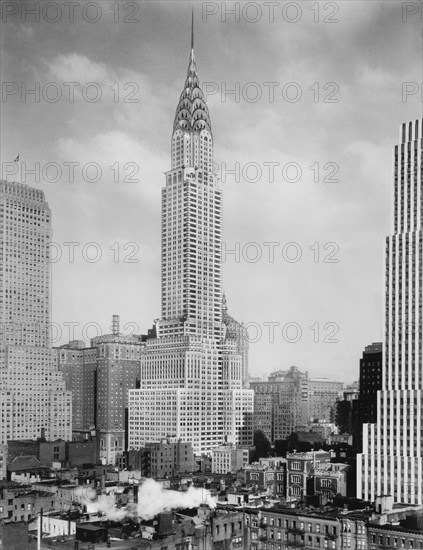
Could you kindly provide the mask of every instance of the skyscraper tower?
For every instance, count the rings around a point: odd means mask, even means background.
[[[58,369],[56,352],[51,348],[49,338],[50,316],[50,274],[51,266],[49,257],[51,234],[51,213],[42,191],[20,183],[0,181],[0,378],[0,445],[9,439],[38,438],[43,428],[48,439],[71,439],[72,425],[71,393],[65,390],[65,383]]]
[[[222,194],[213,176],[213,137],[209,113],[198,79],[194,53],[194,36],[192,23],[190,53],[187,76],[176,110],[171,141],[171,168],[166,174],[166,184],[162,194],[162,256],[161,275],[162,291],[161,304],[162,318],[155,322],[154,336],[148,339],[141,360],[141,389],[129,391],[129,445],[134,449],[167,436],[174,436],[193,443],[194,452],[207,452],[227,439],[235,443],[252,444],[252,422],[253,392],[243,388],[245,358],[236,339],[232,337],[223,319],[221,270],[222,215]]]
[[[222,320],[221,241],[222,227],[222,194],[213,178],[213,139],[209,115],[197,74],[194,53],[193,33],[192,29],[190,54],[188,72],[176,111],[171,142],[171,170],[166,173],[166,185],[162,192],[162,263],[161,270],[162,292],[162,320],[158,325],[159,335],[181,334],[206,335],[213,338],[222,338]]]
[[[400,144],[394,147],[394,187],[392,211],[393,234],[386,239],[385,324],[385,350],[383,356],[382,389],[377,396],[377,423],[363,425],[363,453],[357,457],[357,495],[371,500],[380,495],[392,495],[397,503],[423,504],[423,364],[422,313],[423,275],[423,240],[422,231],[423,209],[422,160],[423,118],[402,125],[400,129]]]
[[[39,347],[47,345],[51,311],[50,296],[50,287],[51,265],[48,254],[51,237],[51,212],[42,191],[22,184],[4,181],[0,182],[0,234],[1,238],[0,255],[0,289],[2,301],[0,311],[1,334],[4,344],[15,345],[30,345]]]

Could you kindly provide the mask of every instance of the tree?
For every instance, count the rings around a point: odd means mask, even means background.
[[[350,401],[343,400],[337,402],[336,405],[335,422],[341,433],[352,433],[352,407]]]
[[[266,436],[261,430],[257,430],[254,434],[254,443],[255,449],[252,455],[252,462],[258,461],[259,458],[264,457],[268,457],[270,453],[271,447],[270,443]]]

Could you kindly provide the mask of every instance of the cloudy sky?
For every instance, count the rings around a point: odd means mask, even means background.
[[[267,2],[195,2],[195,52],[199,76],[207,92],[215,143],[215,159],[224,194],[224,286],[231,315],[250,326],[250,372],[255,377],[294,365],[316,376],[328,376],[349,382],[358,378],[358,362],[365,345],[383,338],[384,238],[389,233],[393,146],[397,143],[399,124],[423,115],[419,85],[422,81],[421,14],[417,3],[344,1],[340,2]],[[86,3],[2,2],[2,175],[14,180],[12,161],[20,154],[22,181],[43,189],[52,210],[56,260],[53,267],[53,319],[61,329],[61,344],[69,338],[69,324],[76,323],[74,338],[96,336],[95,322],[108,333],[112,314],[118,313],[129,331],[145,332],[160,314],[160,193],[169,164],[170,139],[174,113],[186,74],[190,41],[191,2],[111,2],[106,0]],[[35,7],[40,16],[28,13]]]

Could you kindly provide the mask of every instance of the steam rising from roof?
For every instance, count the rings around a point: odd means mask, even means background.
[[[162,512],[169,511],[180,508],[196,508],[202,504],[206,504],[212,508],[216,507],[216,502],[211,498],[209,492],[200,488],[191,487],[186,491],[177,491],[164,489],[161,484],[152,479],[147,479],[139,486],[138,493],[138,503],[131,503],[123,508],[116,508],[113,495],[104,495],[98,496],[95,490],[91,488],[81,487],[81,493],[86,497],[87,503],[87,511],[90,513],[101,512],[110,520],[119,521],[125,518],[131,518],[135,520],[141,519],[148,520],[153,518]]]

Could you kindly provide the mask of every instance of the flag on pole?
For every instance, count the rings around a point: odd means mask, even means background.
[[[22,183],[22,165],[21,167],[22,162],[20,160],[20,154],[19,152],[16,158],[15,158],[13,162],[18,164],[19,184],[20,183]]]

